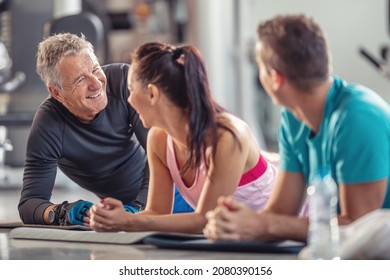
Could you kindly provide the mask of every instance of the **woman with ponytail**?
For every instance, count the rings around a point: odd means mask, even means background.
[[[147,151],[150,173],[149,192],[145,211],[131,215],[125,212],[121,202],[112,198],[103,199],[101,205],[94,205],[91,210],[91,227],[97,231],[169,231],[189,233],[201,233],[207,221],[205,214],[215,208],[219,197],[231,195],[255,210],[263,209],[269,197],[277,171],[275,165],[265,159],[251,130],[245,122],[229,113],[214,100],[211,94],[204,62],[198,50],[192,46],[175,47],[168,44],[154,42],[141,45],[132,56],[132,64],[129,71],[128,86],[130,93],[129,102],[138,113],[144,126],[150,129],[147,142]],[[188,204],[196,211],[189,213],[172,214],[174,184]]]

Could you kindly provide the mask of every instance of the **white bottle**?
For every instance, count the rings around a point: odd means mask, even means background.
[[[308,237],[309,259],[339,259],[339,231],[337,215],[338,190],[336,184],[330,174],[329,168],[322,168],[317,173],[313,181],[311,186],[309,186],[307,191],[309,200],[309,228]]]

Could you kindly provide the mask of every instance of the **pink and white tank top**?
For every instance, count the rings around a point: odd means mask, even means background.
[[[271,194],[277,173],[277,166],[268,162],[260,155],[259,160],[256,166],[242,176],[235,192],[233,196],[235,199],[244,203],[251,208],[256,211],[264,208]],[[172,137],[168,135],[167,142],[167,164],[172,178],[181,194],[188,204],[195,209],[198,203],[202,189],[208,175],[208,171],[204,161],[203,160],[198,170],[197,170],[194,182],[191,186],[186,186],[181,177],[179,169],[177,165],[176,157],[173,145]]]

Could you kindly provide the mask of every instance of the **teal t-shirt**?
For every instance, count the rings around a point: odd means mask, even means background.
[[[316,135],[312,135],[311,130],[291,113],[283,108],[281,112],[281,124],[279,132],[279,151],[281,155],[281,163],[280,168],[289,172],[302,172],[308,185],[311,182],[317,170],[322,166],[330,167],[332,176],[336,182],[349,184],[370,182],[389,178],[390,170],[390,106],[377,94],[371,90],[361,85],[350,84],[338,77],[334,77],[334,82],[327,95],[323,118],[320,129]],[[390,208],[390,181],[389,180],[385,201],[382,208]]]

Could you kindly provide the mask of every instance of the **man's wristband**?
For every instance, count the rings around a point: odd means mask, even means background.
[[[131,204],[133,207],[139,211],[143,211],[145,208],[145,204],[138,201],[133,201]]]
[[[61,209],[64,203],[62,203],[57,205],[56,205],[50,210],[48,214],[48,218],[50,225],[60,225],[59,219],[60,215]]]

